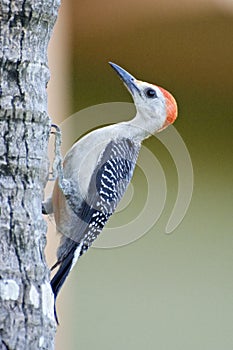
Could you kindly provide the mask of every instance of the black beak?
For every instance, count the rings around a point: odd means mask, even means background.
[[[116,64],[111,62],[108,63],[111,65],[111,66],[117,73],[128,89],[130,91],[133,96],[135,92],[136,92],[140,94],[140,89],[138,88],[137,81],[132,75],[122,68]]]

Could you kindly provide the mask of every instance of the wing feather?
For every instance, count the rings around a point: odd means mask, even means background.
[[[58,250],[58,259],[59,269],[51,282],[52,288],[56,297],[68,274],[76,261],[91,245],[98,236],[111,215],[113,214],[119,202],[123,196],[132,177],[140,148],[140,144],[134,142],[126,138],[110,141],[100,156],[96,167],[91,177],[86,198],[82,201],[81,205],[77,207],[75,196],[67,195],[66,199],[70,208],[78,219],[76,231],[62,237],[60,246]]]

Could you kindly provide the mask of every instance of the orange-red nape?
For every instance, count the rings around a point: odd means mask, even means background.
[[[178,112],[177,104],[175,99],[168,91],[161,87],[158,88],[162,91],[162,92],[165,98],[167,114],[166,120],[162,128],[163,129],[174,122],[176,120]]]

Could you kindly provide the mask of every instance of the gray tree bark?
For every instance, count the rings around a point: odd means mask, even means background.
[[[1,30],[0,35],[0,136],[0,349],[15,349],[19,350],[54,349],[55,324],[53,312],[53,296],[49,282],[49,274],[44,255],[46,226],[41,213],[41,202],[48,172],[47,147],[50,130],[50,120],[47,114],[47,99],[46,88],[49,77],[47,62],[47,47],[57,15],[60,0],[1,0],[0,9]]]

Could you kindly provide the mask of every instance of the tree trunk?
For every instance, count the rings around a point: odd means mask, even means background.
[[[47,46],[57,15],[60,0],[1,0],[0,9],[1,30],[0,35],[0,44],[1,48],[0,57],[0,161],[0,349],[19,349],[54,349],[54,337],[56,328],[53,312],[53,297],[49,282],[49,274],[44,255],[46,226],[41,213],[41,201],[48,171],[47,147],[50,130],[50,120],[47,114],[47,101],[46,88],[49,77],[47,62]]]

